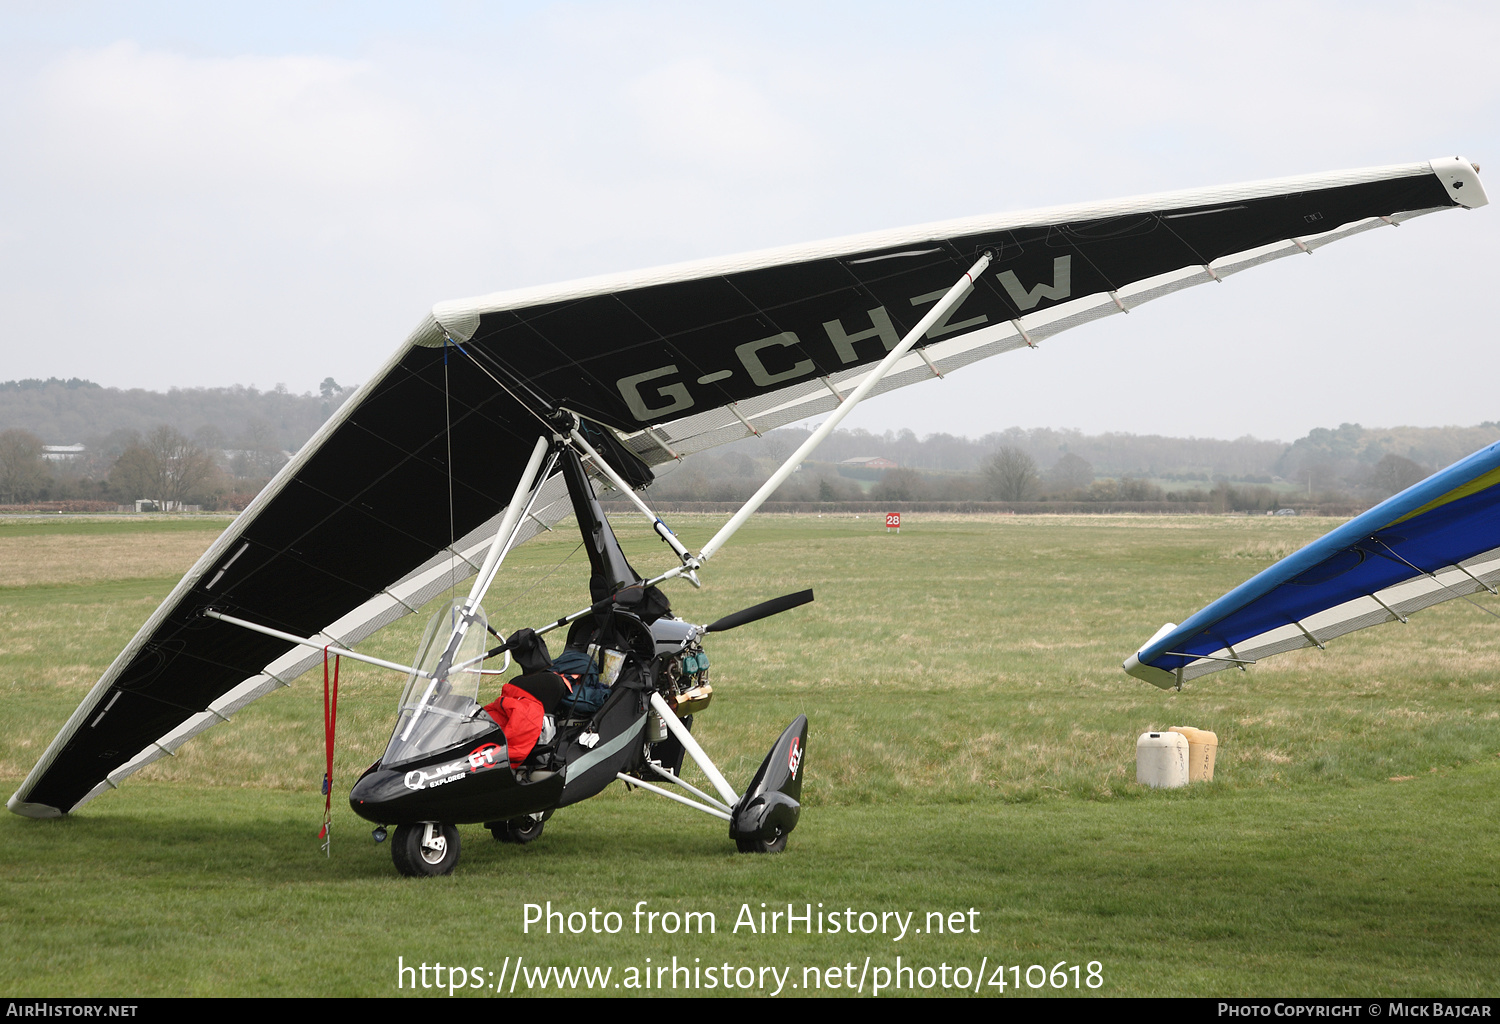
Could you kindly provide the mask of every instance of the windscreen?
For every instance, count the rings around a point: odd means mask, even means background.
[[[478,700],[482,664],[489,640],[485,613],[479,606],[465,616],[462,600],[453,600],[444,605],[430,620],[413,663],[417,671],[410,674],[399,704],[397,723],[382,761],[388,767],[453,747],[492,730],[494,722],[482,712]]]

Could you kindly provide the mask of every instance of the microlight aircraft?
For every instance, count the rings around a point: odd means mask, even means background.
[[[1388,622],[1406,623],[1414,612],[1442,602],[1483,592],[1495,595],[1500,578],[1500,442],[1472,454],[1381,503],[1278,562],[1178,624],[1166,623],[1123,667],[1127,673],[1162,688],[1181,690],[1185,682],[1224,669],[1253,665],[1258,659],[1305,647],[1324,649],[1328,641],[1353,631]]]
[[[197,562],[106,671],[7,804],[13,812],[41,818],[66,814],[334,654],[384,665],[409,677],[390,746],[350,797],[356,810],[399,830],[392,852],[401,871],[422,874],[452,870],[459,822],[488,822],[499,837],[525,840],[547,814],[623,778],[728,821],[741,850],[779,850],[797,820],[806,746],[805,720],[790,725],[744,793],[734,791],[686,728],[702,673],[701,628],[672,617],[661,587],[680,579],[695,585],[716,551],[864,397],[933,378],[1183,289],[1432,212],[1487,203],[1475,166],[1456,157],[953,221],[441,303],[364,386],[342,406]],[[592,557],[588,607],[535,630],[569,627],[564,646],[622,662],[609,700],[587,720],[556,722],[550,762],[512,768],[468,689],[487,656],[482,602],[507,552],[574,511]],[[686,549],[638,494],[661,463],[782,425],[824,415],[828,418],[697,554]],[[671,551],[671,567],[644,579],[619,555],[592,488],[608,484],[636,505]],[[411,666],[352,652],[352,646],[473,577],[467,597],[438,615]],[[688,786],[676,772],[681,749],[694,756],[718,797]],[[800,604],[796,594],[737,621]]]

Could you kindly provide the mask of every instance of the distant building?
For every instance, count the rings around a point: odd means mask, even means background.
[[[898,467],[898,463],[883,457],[858,457],[840,461],[836,466],[838,474],[846,478],[860,480],[879,480],[887,471]]]
[[[76,443],[69,445],[43,445],[42,458],[47,461],[58,462],[70,461],[81,458],[85,455],[87,450],[85,445],[81,443]]]

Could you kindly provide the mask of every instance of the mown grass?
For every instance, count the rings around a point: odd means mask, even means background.
[[[716,700],[694,729],[732,781],[743,782],[795,713],[811,718],[804,819],[783,857],[739,857],[717,823],[642,793],[611,792],[558,815],[533,847],[498,846],[479,828],[464,829],[464,859],[453,879],[408,883],[337,797],[334,857],[324,860],[313,838],[321,815],[321,679],[310,673],[63,822],[0,821],[4,991],[17,994],[395,994],[395,957],[497,968],[506,955],[638,967],[646,956],[801,966],[878,962],[1102,962],[1108,994],[1493,994],[1497,977],[1495,784],[1500,780],[1500,712],[1493,697],[1500,636],[1489,617],[1458,601],[1394,624],[1165,693],[1124,676],[1118,664],[1166,618],[1179,619],[1332,525],[1327,520],[1101,517],[908,517],[896,536],[874,518],[766,517],[749,527],[706,568],[704,590],[672,590],[677,612],[699,622],[796,588],[815,587],[815,604],[710,639]],[[105,529],[65,519],[6,549],[8,571],[54,582],[0,587],[0,680],[8,710],[0,744],[0,780],[13,789],[106,665],[213,535],[212,529],[108,523]],[[873,937],[724,935],[741,903],[790,902],[879,910],[980,910],[980,935],[911,936],[898,945]],[[543,622],[580,605],[585,563],[563,528],[517,552],[487,605],[499,629]],[[716,937],[522,935],[521,904],[550,901],[573,908],[714,910],[721,922]],[[1150,792],[1134,784],[1134,737],[1175,723],[1216,730],[1221,740],[1217,781],[1186,792]],[[337,762],[341,790],[384,746],[400,681],[381,671],[345,664]],[[631,519],[617,525],[638,569],[669,565],[667,551]],[[413,616],[362,646],[402,661],[423,625]],[[163,537],[186,538],[170,572],[139,576],[140,552]],[[692,548],[707,540],[719,517],[680,517],[675,524]],[[67,566],[67,530],[98,544]]]

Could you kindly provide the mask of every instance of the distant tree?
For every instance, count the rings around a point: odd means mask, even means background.
[[[741,452],[728,452],[723,455],[723,466],[731,475],[744,478],[757,476],[757,468],[753,458]]]
[[[1426,478],[1430,474],[1427,469],[1410,459],[1389,452],[1378,461],[1373,469],[1369,484],[1379,497],[1384,498],[1399,492]]]
[[[1234,506],[1233,501],[1234,495],[1226,480],[1218,480],[1209,495],[1209,502],[1212,511],[1216,513],[1225,513],[1233,510]]]
[[[0,432],[0,503],[13,503],[33,500],[44,491],[51,479],[51,475],[42,455],[44,448],[42,440],[30,432],[18,428]]]
[[[927,489],[926,500],[959,501],[983,500],[984,494],[980,479],[976,474],[965,473],[961,474],[947,474],[926,478]]]
[[[193,437],[194,441],[212,454],[216,453],[227,446],[223,431],[215,424],[204,424],[195,431]]]
[[[895,468],[886,471],[870,492],[871,499],[877,501],[914,501],[923,500],[926,496],[927,488],[925,479],[914,470],[906,468]]]
[[[319,386],[321,397],[320,406],[322,415],[325,421],[342,402],[346,396],[347,389],[340,385],[331,376],[326,378]]]
[[[122,502],[130,502],[144,498],[151,498],[155,475],[154,466],[150,454],[141,442],[129,444],[119,456],[109,471],[108,482],[111,492]]]
[[[1138,479],[1126,474],[1121,477],[1118,484],[1118,494],[1120,500],[1131,501],[1160,501],[1164,496],[1161,488],[1153,484],[1148,480]]]
[[[1063,455],[1048,472],[1047,481],[1051,487],[1064,492],[1085,491],[1093,481],[1095,475],[1093,466],[1086,459],[1070,452]]]
[[[855,501],[870,500],[870,496],[863,490],[857,481],[832,474],[817,476],[816,501]],[[813,500],[809,491],[809,500]]]
[[[1034,500],[1040,482],[1036,465],[1029,455],[1016,448],[1004,445],[984,464],[983,471],[988,495],[994,500],[1009,501],[1023,501]]]
[[[1260,485],[1233,489],[1230,492],[1232,507],[1239,510],[1273,510],[1279,507],[1279,496],[1270,487]]]
[[[774,459],[778,466],[786,460],[795,450],[800,441],[794,439],[785,431],[775,431],[762,435],[759,439],[763,449]]]
[[[116,493],[128,500],[139,498],[150,499],[163,509],[173,508],[183,502],[186,496],[205,483],[213,471],[213,461],[204,449],[173,428],[163,425],[150,432],[138,443],[126,449],[111,471],[110,482]]]
[[[266,480],[276,473],[287,460],[279,444],[274,429],[265,421],[258,418],[251,420],[235,454],[230,460],[230,469],[235,477],[245,480]]]

